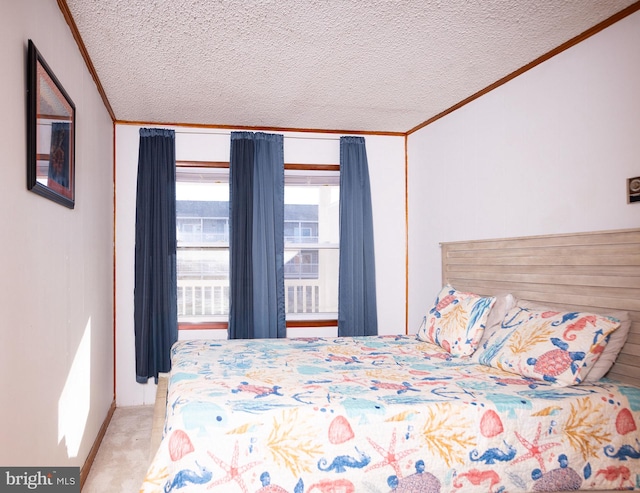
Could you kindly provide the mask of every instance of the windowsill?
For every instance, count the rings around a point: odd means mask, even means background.
[[[178,330],[228,330],[228,321],[220,322],[214,322],[210,321],[208,322],[178,322]]]

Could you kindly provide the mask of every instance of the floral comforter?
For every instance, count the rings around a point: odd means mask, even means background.
[[[142,485],[141,492],[243,492],[340,493],[363,492],[493,492],[640,489],[640,389],[603,380],[600,384],[560,388],[450,356],[437,346],[421,342],[410,336],[215,341],[211,340],[180,341],[173,346],[164,437]]]

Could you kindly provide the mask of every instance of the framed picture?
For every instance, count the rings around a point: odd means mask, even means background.
[[[33,42],[28,40],[27,75],[27,188],[32,191],[67,207],[73,209],[75,204],[75,105],[36,48]]]

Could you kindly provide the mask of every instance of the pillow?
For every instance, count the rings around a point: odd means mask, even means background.
[[[556,386],[567,386],[579,383],[584,379],[595,363],[607,344],[608,336],[620,326],[620,322],[615,319],[591,313],[536,310],[516,306],[508,312],[498,331],[491,335],[480,358],[480,363],[550,383]]]
[[[446,284],[438,294],[426,317],[426,322],[417,333],[417,338],[423,341],[430,342],[438,345],[453,355],[460,356],[469,356],[474,352],[482,336],[490,310],[495,302],[495,297],[484,297],[471,293],[461,292]]]
[[[628,336],[631,324],[631,320],[627,311],[615,311],[601,314],[601,315],[614,318],[620,321],[620,327],[608,336],[609,338],[604,350],[591,369],[583,380],[584,383],[594,383],[598,381],[609,371],[626,341]],[[517,305],[523,307],[538,310],[550,311],[554,309],[525,300],[518,300]]]
[[[516,300],[512,294],[507,293],[505,294],[499,294],[495,295],[496,300],[488,315],[486,326],[481,339],[479,343],[478,348],[485,346],[490,335],[500,328],[500,326],[507,312],[516,304]],[[472,361],[479,362],[479,356],[482,351],[476,350],[471,357]]]
[[[585,383],[594,383],[600,380],[610,370],[626,342],[631,326],[631,320],[628,312],[620,311],[604,314],[604,316],[616,319],[620,321],[620,327],[608,336],[608,340],[603,352],[597,360],[589,372],[584,380]]]

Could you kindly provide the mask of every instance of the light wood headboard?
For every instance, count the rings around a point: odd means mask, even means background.
[[[488,295],[510,292],[517,298],[533,301],[563,309],[573,309],[603,313],[615,310],[628,310],[632,323],[628,339],[607,377],[640,387],[640,229],[584,233],[442,243],[442,271],[443,283],[449,283],[457,289]]]

